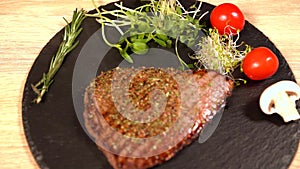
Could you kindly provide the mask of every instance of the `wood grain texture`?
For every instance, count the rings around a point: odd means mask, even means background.
[[[30,152],[25,138],[22,124],[21,105],[24,84],[31,66],[41,50],[46,44],[65,24],[62,17],[70,18],[75,8],[83,8],[87,10],[94,9],[91,0],[7,0],[0,2],[0,16],[1,20],[0,25],[0,85],[0,165],[2,169],[13,169],[18,168],[37,169],[38,167]],[[244,13],[247,19],[271,39],[286,58],[295,75],[298,82],[300,82],[300,57],[298,57],[300,50],[298,43],[300,28],[300,3],[296,0],[254,0],[250,1],[246,0],[231,0],[230,2],[237,4]],[[289,169],[296,169],[300,168],[300,151],[298,151]],[[216,0],[211,0],[207,2],[217,5],[226,1]],[[106,0],[98,1],[99,5],[109,2]]]

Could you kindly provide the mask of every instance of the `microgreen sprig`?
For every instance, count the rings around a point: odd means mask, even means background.
[[[36,103],[40,103],[41,102],[43,97],[48,90],[50,86],[53,82],[53,78],[60,68],[67,54],[73,50],[79,43],[79,41],[75,41],[78,36],[81,32],[82,31],[81,24],[85,17],[86,12],[82,9],[78,11],[77,9],[73,12],[72,21],[70,24],[64,17],[65,22],[66,21],[67,25],[64,30],[63,40],[60,45],[58,51],[57,51],[55,56],[52,57],[49,68],[47,73],[43,73],[41,80],[37,83],[35,85],[31,84],[33,91],[37,94],[37,98],[33,101]]]
[[[195,45],[195,39],[197,39],[199,32],[203,27],[203,25],[199,24],[199,19],[196,19],[200,12],[201,2],[198,7],[192,6],[191,10],[186,10],[178,0],[150,0],[150,3],[138,7],[133,9],[123,6],[122,2],[114,4],[118,9],[107,11],[103,9],[99,10],[94,0],[92,1],[97,11],[97,14],[88,14],[88,16],[95,17],[97,21],[101,24],[102,30],[102,36],[106,44],[119,50],[120,53],[123,58],[130,63],[134,63],[128,52],[130,50],[137,54],[143,54],[147,52],[149,47],[148,48],[147,42],[153,41],[163,47],[169,48],[173,46],[177,48],[177,44],[173,44],[172,39],[176,39],[176,43],[180,42],[185,44],[189,47]],[[106,38],[104,28],[106,26],[113,27],[120,33],[121,37],[119,42],[115,44],[112,43]],[[188,67],[188,66],[179,56],[178,49],[175,50],[181,66]],[[198,18],[201,18],[208,13],[207,12]],[[126,31],[121,30],[126,26]],[[109,15],[115,19],[110,19]]]
[[[234,71],[240,64],[244,58],[251,50],[250,46],[242,43],[238,44],[239,32],[236,36],[224,34],[224,35],[219,34],[216,29],[210,28],[207,32],[207,36],[203,37],[198,43],[199,49],[195,53],[195,55],[189,56],[193,59],[196,59],[196,67],[208,69],[215,70],[224,75],[229,75],[233,80],[234,78],[232,74]],[[237,49],[244,46],[244,50],[239,50]]]

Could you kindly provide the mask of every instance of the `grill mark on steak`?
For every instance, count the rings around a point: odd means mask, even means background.
[[[114,80],[113,76],[117,69],[120,73],[120,77],[115,81],[122,83],[129,80],[128,74],[133,71],[136,73],[137,69],[131,68],[119,68],[103,72],[96,78],[86,90],[84,101],[85,105],[84,117],[86,129],[94,139],[99,148],[104,154],[112,166],[116,169],[142,169],[149,168],[162,163],[170,159],[180,150],[185,146],[190,144],[198,135],[205,123],[210,120],[220,107],[225,105],[225,98],[230,95],[233,88],[233,82],[227,78],[213,71],[200,70],[192,73],[185,71],[170,69],[165,69],[147,68],[143,70],[133,78],[134,80],[130,84],[129,91],[130,101],[134,103],[136,109],[142,109],[146,110],[149,106],[149,90],[159,87],[164,92],[170,92],[165,110],[158,118],[153,121],[145,123],[133,122],[121,115],[115,106],[111,94],[111,85]],[[192,123],[186,135],[177,143],[169,147],[166,151],[147,157],[133,157],[132,154],[145,154],[151,149],[155,149],[159,144],[160,140],[143,144],[133,144],[127,140],[121,139],[121,141],[116,133],[135,138],[147,138],[156,136],[173,127],[172,124],[176,121],[179,105],[181,101],[177,95],[184,94],[194,94],[187,91],[180,93],[179,88],[174,80],[172,81],[172,77],[185,81],[184,87],[188,87],[194,83],[189,83],[190,79],[196,81],[200,99],[195,103],[183,102],[190,105],[181,105],[184,107],[196,109],[197,115],[190,117],[186,113],[185,115]],[[102,147],[106,143],[116,143],[115,148],[119,150],[116,154]],[[115,131],[108,130],[105,124],[109,124]],[[175,134],[168,137],[171,140],[179,136]],[[155,79],[156,83],[152,82],[153,78],[159,78],[156,76],[161,76],[159,80]],[[170,87],[165,89],[163,85]],[[173,115],[175,118],[168,118]],[[142,88],[146,85],[146,89]]]

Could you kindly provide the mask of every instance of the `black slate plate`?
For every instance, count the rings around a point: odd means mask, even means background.
[[[241,34],[241,40],[254,47],[261,46],[268,47],[278,56],[280,63],[279,71],[271,78],[263,81],[248,81],[247,85],[243,85],[234,89],[233,94],[229,99],[221,121],[216,131],[208,141],[202,144],[195,142],[176,155],[172,160],[154,168],[191,169],[201,168],[206,169],[230,168],[251,169],[259,168],[270,169],[280,169],[287,168],[292,160],[297,148],[299,140],[299,122],[284,124],[279,116],[266,116],[259,110],[258,101],[260,93],[269,85],[280,80],[295,80],[293,73],[282,55],[270,40],[252,25],[246,21],[245,29]],[[80,124],[81,116],[74,112],[83,108],[82,98],[86,81],[84,81],[75,88],[73,82],[76,77],[85,77],[80,71],[76,73],[76,62],[79,56],[86,55],[92,55],[87,59],[94,59],[95,53],[101,53],[103,48],[91,47],[96,51],[83,51],[84,45],[89,44],[99,37],[99,26],[92,18],[87,18],[83,24],[83,31],[79,37],[80,45],[69,54],[63,66],[55,77],[55,81],[51,87],[43,102],[38,105],[31,103],[35,96],[31,89],[30,84],[38,81],[42,73],[46,71],[51,58],[57,49],[62,37],[63,31],[58,32],[43,49],[33,65],[26,81],[23,98],[23,123],[27,140],[34,157],[41,168],[60,169],[107,169],[112,168],[102,154],[84,131]],[[108,57],[101,65],[103,69],[110,69],[115,62]],[[140,4],[136,1],[126,1],[124,5],[134,8]],[[202,7],[202,11],[212,10],[212,5],[204,3]],[[83,72],[89,72],[92,65],[85,65]],[[113,56],[117,53],[111,49],[105,56]],[[108,4],[105,9],[113,9],[114,5]],[[186,7],[191,4],[188,0],[183,2]],[[208,21],[208,15],[203,19]],[[86,77],[88,79],[93,77]]]

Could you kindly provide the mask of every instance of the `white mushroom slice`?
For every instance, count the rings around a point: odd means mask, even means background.
[[[300,88],[298,84],[292,81],[284,80],[276,83],[270,86],[264,90],[260,97],[259,103],[260,105],[261,110],[265,113],[270,115],[271,114],[276,113],[280,115],[286,123],[287,122],[295,120],[300,119],[300,116],[296,108],[296,106],[295,101],[299,99],[300,97]]]

